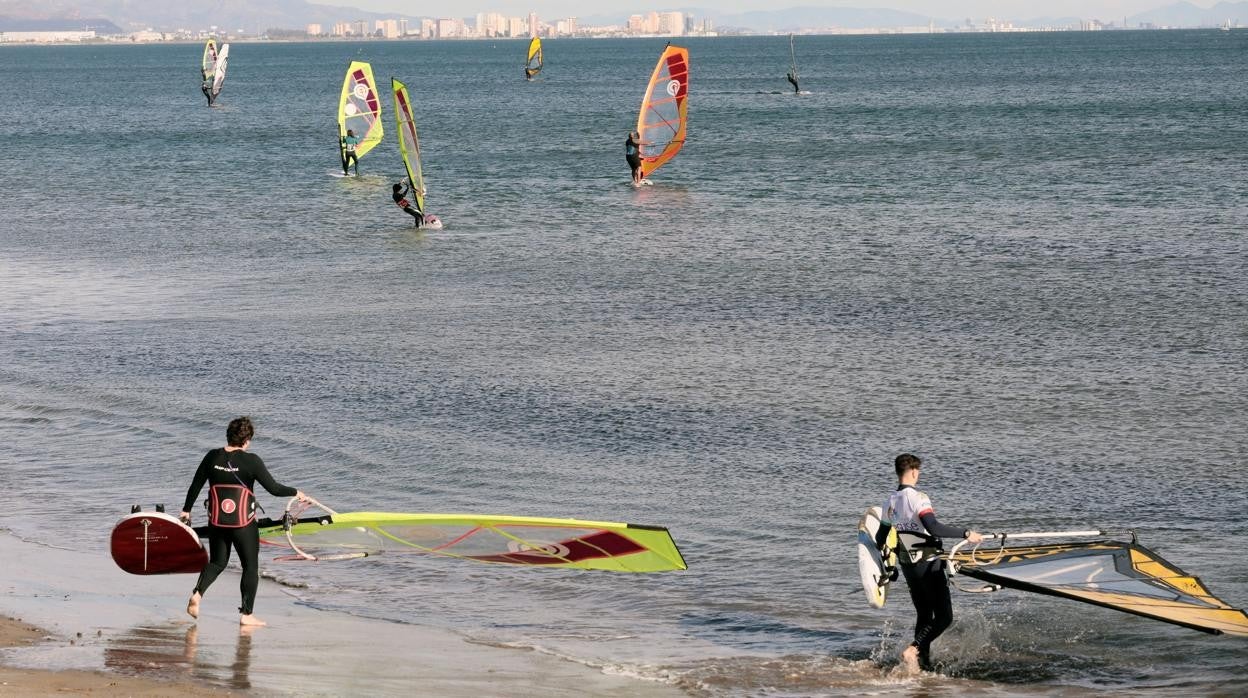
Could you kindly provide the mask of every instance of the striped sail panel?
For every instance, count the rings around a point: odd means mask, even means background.
[[[214,39],[210,38],[205,43],[201,64],[201,68],[204,80],[211,80],[214,72],[217,56],[217,46]]]
[[[547,518],[461,514],[410,514],[367,512],[350,512],[324,517],[326,521],[293,524],[288,541],[283,527],[262,528],[260,534],[266,544],[289,547],[292,541],[304,551],[369,554],[406,552],[424,553],[485,563],[532,567],[589,569],[625,572],[655,572],[687,569],[685,562],[666,528],[619,523]]]
[[[528,47],[525,72],[527,77],[532,77],[539,73],[544,65],[541,41],[536,35],[532,39]]]
[[[337,116],[341,138],[345,136],[348,130],[352,130],[360,142],[356,147],[356,156],[360,159],[381,141],[384,131],[381,116],[381,104],[370,63],[356,61],[350,64],[344,79]]]
[[[406,169],[414,198],[416,210],[423,213],[425,209],[424,193],[425,189],[421,164],[419,140],[409,95],[404,83],[392,77],[392,88],[395,106],[396,122],[398,130],[399,149]]]
[[[1214,634],[1248,635],[1248,614],[1215,597],[1198,578],[1188,574],[1138,543],[1107,540],[1081,543],[1005,547],[998,557],[996,549],[954,555],[952,559],[959,564],[958,572],[1000,586],[1073,599]]]
[[[220,94],[226,74],[230,44],[222,44],[214,65],[214,72],[212,92],[214,98]]]
[[[652,74],[642,102],[636,129],[641,137],[641,168],[643,177],[657,170],[677,154],[684,145],[687,120],[687,100],[689,81],[689,54],[687,49],[669,45],[661,56]]]

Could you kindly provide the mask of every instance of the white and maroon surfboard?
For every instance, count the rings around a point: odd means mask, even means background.
[[[129,574],[144,575],[184,573],[199,573],[207,564],[208,556],[196,532],[173,516],[162,512],[140,512],[124,516],[115,526],[111,535],[111,555],[118,566]]]

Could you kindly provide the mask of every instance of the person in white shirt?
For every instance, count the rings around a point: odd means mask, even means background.
[[[964,538],[974,545],[984,540],[979,533],[946,525],[937,520],[929,497],[916,488],[920,473],[921,459],[907,452],[896,457],[895,464],[898,486],[884,504],[882,522],[876,537],[876,546],[884,549],[890,530],[896,529],[899,548],[897,554],[917,615],[914,640],[902,653],[902,660],[909,666],[930,671],[933,667],[930,654],[931,643],[953,623],[952,605],[944,567],[941,538]]]

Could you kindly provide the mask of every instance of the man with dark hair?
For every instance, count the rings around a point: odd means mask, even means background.
[[[959,529],[937,521],[929,497],[916,488],[920,473],[921,460],[916,456],[906,453],[896,457],[894,466],[899,485],[884,504],[882,522],[876,537],[876,546],[883,549],[891,529],[896,529],[899,547],[897,554],[917,615],[914,641],[902,652],[902,659],[909,667],[931,670],[930,647],[933,641],[951,625],[953,618],[951,600],[942,557],[941,537],[964,538],[976,545],[984,539],[976,531]]]
[[[201,461],[188,491],[180,519],[189,526],[191,522],[191,510],[204,484],[209,483],[208,516],[209,563],[200,574],[187,606],[187,613],[197,619],[202,596],[228,564],[231,548],[237,550],[242,568],[240,622],[244,626],[266,625],[252,614],[259,579],[258,560],[259,539],[255,508],[254,485],[258,480],[271,495],[305,497],[301,491],[276,482],[258,456],[247,452],[255,430],[249,418],[244,416],[232,420],[227,427],[227,445],[223,448],[210,450]]]

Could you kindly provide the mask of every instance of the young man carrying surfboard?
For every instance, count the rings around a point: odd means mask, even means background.
[[[943,560],[941,538],[964,538],[972,544],[979,544],[984,539],[978,532],[951,527],[936,520],[930,498],[916,488],[920,473],[921,459],[907,452],[896,457],[894,466],[899,485],[886,501],[882,510],[882,519],[874,541],[879,549],[885,548],[890,530],[895,529],[900,550],[896,552],[917,616],[914,640],[902,653],[902,661],[912,669],[931,669],[930,647],[933,641],[953,623],[952,605]]]

